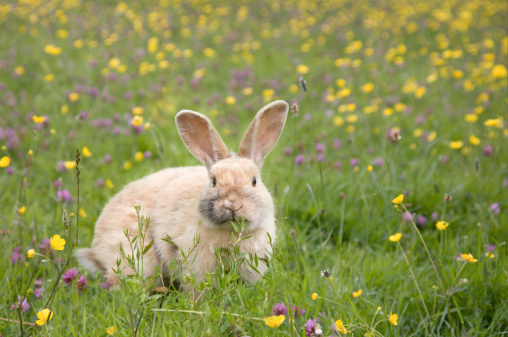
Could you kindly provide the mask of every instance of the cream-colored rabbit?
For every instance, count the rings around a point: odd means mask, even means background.
[[[99,269],[115,284],[116,278],[113,269],[117,267],[117,259],[121,258],[120,244],[127,254],[132,254],[123,230],[130,229],[133,237],[138,234],[137,216],[133,206],[140,205],[145,216],[151,217],[145,242],[155,241],[143,260],[143,271],[146,276],[153,274],[157,265],[162,265],[166,278],[172,259],[182,259],[180,248],[187,254],[194,246],[194,237],[200,237],[200,242],[188,259],[190,268],[184,263],[182,275],[192,273],[198,282],[203,280],[206,274],[214,271],[216,267],[215,248],[228,248],[232,241],[233,228],[230,222],[243,216],[246,224],[243,236],[252,236],[240,242],[240,252],[256,253],[259,258],[266,257],[271,253],[268,234],[275,240],[274,204],[271,196],[262,182],[260,172],[264,159],[277,143],[287,118],[288,104],[280,100],[266,105],[256,115],[240,143],[238,154],[230,153],[208,117],[194,111],[182,110],[176,116],[176,123],[180,136],[190,152],[206,166],[168,168],[126,185],[106,206],[96,223],[94,239],[90,248],[78,249],[76,256],[81,265],[92,273]],[[255,281],[261,277],[246,263],[242,263],[240,272],[244,281]],[[262,274],[266,271],[266,264],[259,259],[258,271]],[[123,274],[133,274],[132,270],[122,263]],[[169,235],[174,244],[161,240]]]

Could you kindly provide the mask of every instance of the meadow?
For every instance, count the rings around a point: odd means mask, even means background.
[[[141,1],[21,0],[0,3],[0,245],[0,336],[387,336],[501,336],[508,332],[508,155],[505,147],[508,142],[508,2],[501,0],[264,1]],[[207,114],[233,152],[258,109],[277,98],[292,105],[280,142],[264,163],[262,176],[276,203],[278,232],[266,277],[251,286],[238,281],[238,253],[232,246],[230,256],[214,274],[201,284],[188,280],[196,289],[206,290],[197,302],[186,292],[152,292],[156,277],[146,279],[137,275],[121,278],[121,289],[111,290],[101,277],[83,272],[71,253],[77,247],[90,247],[96,220],[107,201],[126,184],[163,168],[200,164],[183,145],[174,122],[175,113],[185,108]]]

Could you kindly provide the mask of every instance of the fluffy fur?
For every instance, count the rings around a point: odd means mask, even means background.
[[[230,153],[209,119],[203,115],[189,110],[180,111],[176,117],[176,125],[183,141],[191,153],[202,162],[205,166],[169,168],[150,175],[127,185],[109,201],[96,223],[95,234],[91,247],[78,250],[76,256],[83,267],[91,272],[101,269],[113,284],[117,281],[113,270],[120,255],[120,245],[130,255],[128,240],[123,233],[126,228],[130,229],[133,237],[138,234],[137,218],[134,206],[141,205],[144,215],[150,217],[150,225],[148,229],[146,242],[154,241],[153,246],[144,257],[143,269],[145,276],[153,274],[157,265],[162,265],[166,278],[172,259],[182,259],[180,248],[186,253],[194,247],[194,237],[200,236],[200,243],[188,259],[189,263],[197,256],[193,265],[183,265],[183,276],[191,272],[198,281],[202,281],[207,273],[213,272],[216,266],[215,248],[230,247],[233,229],[229,221],[242,217],[246,220],[245,234],[252,237],[239,243],[240,252],[256,253],[259,258],[266,257],[271,253],[267,232],[274,240],[276,234],[273,199],[262,182],[260,171],[264,159],[276,144],[283,129],[288,111],[288,104],[283,101],[275,101],[262,108],[253,120],[241,142],[238,155]],[[244,281],[255,281],[262,276],[253,271],[247,263],[243,263],[240,272]],[[266,270],[266,264],[260,260],[258,270],[263,274]],[[122,264],[124,275],[133,274],[132,270]],[[168,235],[172,238],[174,245],[162,240]]]

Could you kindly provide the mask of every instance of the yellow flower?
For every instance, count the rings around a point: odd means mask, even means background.
[[[143,124],[143,117],[139,116],[135,116],[132,121],[132,124],[135,126],[139,126]]]
[[[132,113],[135,115],[139,115],[143,114],[144,110],[143,107],[139,107],[137,106],[132,108]]]
[[[356,298],[360,297],[362,293],[362,289],[359,289],[359,290],[352,293],[353,297]]]
[[[390,236],[389,239],[392,242],[397,242],[401,239],[402,233],[397,233],[395,234]]]
[[[504,128],[503,127],[503,122],[502,118],[497,118],[495,119],[489,119],[484,122],[484,125],[490,127]]]
[[[113,335],[115,332],[115,327],[113,326],[109,326],[111,327],[108,327],[106,331],[108,335]]]
[[[338,79],[336,82],[336,85],[339,87],[344,87],[346,84],[346,80],[342,79]]]
[[[83,146],[82,153],[85,157],[89,157],[93,155],[92,154],[88,148],[88,147],[85,146],[84,148]]]
[[[79,215],[83,218],[87,217],[87,215],[86,211],[82,208],[80,208],[79,211]]]
[[[114,188],[114,185],[110,179],[107,179],[105,183],[107,187],[111,189],[112,188]]]
[[[135,155],[135,161],[137,162],[141,162],[143,160],[144,156],[143,152],[137,152]]]
[[[476,261],[478,260],[473,258],[472,254],[468,253],[470,254],[461,254],[461,258],[465,261],[470,262],[468,263],[473,263],[478,262]]]
[[[362,84],[361,90],[365,93],[370,93],[374,88],[374,84],[369,82],[370,83],[367,83],[363,85]]]
[[[507,77],[508,73],[508,72],[507,68],[503,65],[495,65],[493,68],[491,73],[494,78],[500,78]]]
[[[57,56],[61,53],[61,48],[59,47],[57,47],[51,44],[47,45],[44,48],[45,53],[52,55]]]
[[[17,74],[19,76],[23,75],[25,72],[25,71],[24,67],[20,66],[16,66],[18,67],[15,67],[14,71],[16,75]]]
[[[33,155],[33,151],[31,148],[28,152],[28,155],[32,156]]]
[[[49,309],[43,309],[37,313],[37,317],[38,319],[36,322],[36,324],[42,326],[52,319],[53,315],[53,312]]]
[[[415,92],[415,96],[418,100],[419,99],[425,94],[427,90],[426,87],[420,86],[422,87],[418,87]]]
[[[304,75],[308,73],[309,72],[309,68],[306,66],[302,64],[300,65],[298,65],[296,69],[299,74]]]
[[[493,259],[495,257],[493,253],[487,252],[486,251],[485,256],[488,258]]]
[[[247,96],[252,94],[253,93],[253,89],[249,87],[245,88],[242,91],[243,94]]]
[[[55,250],[63,250],[65,245],[66,241],[58,235],[56,235],[50,238],[50,243],[51,247]]]
[[[289,89],[290,92],[295,93],[297,92],[299,87],[297,86],[299,85],[294,84],[290,86]]]
[[[393,202],[391,203],[398,204],[402,203],[402,202],[404,198],[404,196],[405,195],[401,194],[399,195],[391,201]]]
[[[43,123],[46,119],[46,117],[42,116],[38,116],[34,115],[32,118],[33,122],[37,124],[39,124]]]
[[[147,130],[149,130],[151,128],[151,124],[148,122],[147,121],[144,125],[144,129]]]
[[[283,315],[279,315],[277,316],[271,316],[263,318],[264,321],[266,325],[272,328],[278,327],[284,322],[285,318],[285,316]]]
[[[10,165],[10,158],[7,156],[3,156],[0,160],[0,168],[4,168]]]
[[[27,257],[29,258],[33,258],[35,253],[35,250],[33,249],[31,249],[27,251]]]
[[[63,114],[66,114],[67,113],[69,109],[68,105],[64,105],[61,107],[61,111],[59,111]]]
[[[335,323],[335,325],[338,331],[342,334],[347,334],[348,332],[346,328],[344,327],[343,323],[339,318]]]
[[[132,162],[130,160],[126,160],[128,161],[125,161],[123,166],[126,171],[130,170],[132,167]]]
[[[205,48],[203,51],[204,56],[208,58],[212,58],[215,57],[216,53],[212,48]]]
[[[54,80],[54,75],[52,74],[48,74],[44,76],[44,80],[47,82],[50,82]]]
[[[312,293],[311,298],[312,300],[316,300],[318,296],[318,294],[316,293]]]
[[[463,142],[459,140],[460,141],[450,141],[449,143],[449,147],[452,149],[457,150],[461,148],[462,148],[463,144]]]
[[[79,93],[74,92],[70,92],[72,93],[69,93],[68,98],[71,102],[75,102],[79,100],[80,96]]]
[[[373,166],[372,165],[368,165],[367,167],[367,171],[371,172],[373,170]]]
[[[396,314],[392,314],[394,313],[390,312],[389,321],[392,325],[397,326],[398,324],[397,319],[398,321],[398,315]]]
[[[235,104],[236,102],[236,101],[235,97],[231,96],[227,96],[225,99],[226,104],[231,105]]]
[[[74,161],[66,161],[64,164],[65,167],[69,170],[73,169],[76,165],[76,162]]]
[[[26,206],[23,206],[19,208],[19,213],[21,214],[25,214],[26,212],[26,208],[27,210]]]
[[[439,221],[436,223],[436,227],[440,230],[442,231],[446,229],[449,225],[449,223],[445,221]]]
[[[478,116],[475,114],[466,114],[464,118],[466,122],[472,123],[476,122],[478,120]]]
[[[472,145],[476,145],[480,144],[481,140],[477,137],[473,135],[470,135],[469,140],[469,141]]]

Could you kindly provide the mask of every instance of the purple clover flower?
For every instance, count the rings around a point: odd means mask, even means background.
[[[423,227],[426,225],[427,219],[426,217],[422,215],[418,215],[415,222],[418,226]]]
[[[277,316],[282,315],[286,316],[287,314],[287,308],[284,303],[277,303],[273,305],[271,315],[275,315]]]
[[[87,289],[87,280],[85,276],[81,274],[77,282],[76,287],[81,291],[83,291]]]
[[[298,319],[299,316],[303,316],[304,315],[306,311],[305,308],[302,307],[300,308],[296,306],[293,306],[292,309],[295,315],[295,319]]]
[[[315,336],[315,332],[316,326],[317,324],[315,319],[309,319],[305,325],[306,336]]]
[[[12,305],[11,307],[11,311],[13,311],[17,309],[18,307],[22,310],[21,311],[25,312],[25,313],[29,311],[30,307],[30,306],[28,303],[26,297],[21,303],[21,297],[22,296],[18,295],[18,302]]]
[[[495,215],[499,215],[500,211],[501,211],[499,203],[495,203],[491,204],[489,209],[490,209],[491,212]]]
[[[305,159],[304,156],[300,154],[299,156],[298,154],[295,158],[295,164],[298,165],[304,164],[303,163]]]
[[[63,189],[65,190],[58,190],[57,192],[56,201],[59,202],[71,202],[74,200],[70,193],[67,189]]]
[[[76,268],[72,268],[68,270],[65,273],[62,277],[62,279],[67,286],[69,284],[80,275],[80,271]]]
[[[15,264],[19,262],[23,262],[25,259],[24,255],[20,253],[20,249],[19,247],[15,247],[13,250],[13,253],[11,259],[12,264]]]

